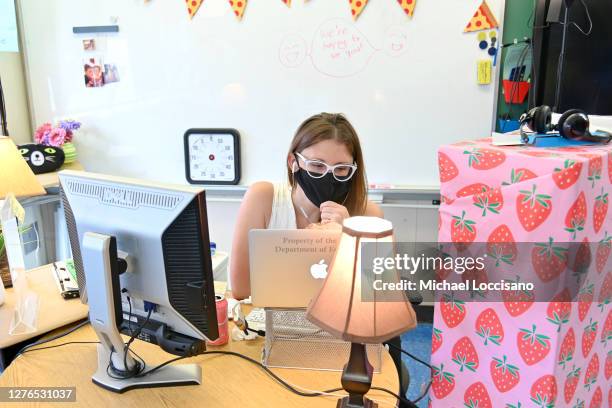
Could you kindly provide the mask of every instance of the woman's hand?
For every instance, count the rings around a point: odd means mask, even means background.
[[[327,201],[322,203],[320,207],[321,219],[321,223],[326,224],[324,223],[335,222],[342,225],[344,219],[349,217],[348,210],[343,206],[339,204],[332,201]]]
[[[339,224],[335,222],[329,222],[329,221],[325,223],[314,223],[310,224],[305,228],[307,229],[322,230],[333,231],[337,231],[341,232],[342,228],[343,227]]]

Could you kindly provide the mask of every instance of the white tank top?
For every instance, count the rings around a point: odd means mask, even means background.
[[[291,196],[291,189],[287,182],[283,183],[273,183],[274,192],[271,215],[267,228],[268,229],[297,229],[295,213]],[[231,275],[228,267],[228,288],[231,289],[231,282],[229,278]],[[232,265],[230,261],[228,265]]]
[[[273,198],[271,216],[267,228],[270,229],[297,229],[295,213],[291,195],[291,189],[288,183],[273,183],[274,191],[274,196]]]

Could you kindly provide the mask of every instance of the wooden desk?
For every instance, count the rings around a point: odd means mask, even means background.
[[[59,177],[58,172],[64,170],[84,170],[83,166],[77,161],[71,163],[63,165],[58,171],[35,175],[38,181],[44,188],[55,187],[59,185]]]
[[[6,297],[5,302],[0,308],[0,350],[48,332],[57,328],[85,318],[88,314],[88,307],[78,299],[65,300],[60,294],[53,276],[53,266],[50,264],[27,271],[29,288],[39,295],[39,304],[37,324],[37,330],[32,333],[14,336],[7,333],[13,314],[16,298],[13,287],[6,289]]]
[[[48,332],[57,328],[77,321],[86,318],[88,314],[88,306],[84,304],[78,299],[62,299],[53,276],[53,265],[49,264],[27,271],[28,282],[30,289],[39,295],[39,310],[36,332],[15,336],[8,334],[9,326],[16,301],[16,297],[13,288],[6,289],[6,297],[5,302],[0,308],[0,350]],[[228,254],[219,250],[212,258],[213,274],[221,274],[227,266]]]
[[[77,402],[70,406],[96,407],[119,406],[126,408],[207,406],[212,407],[302,407],[307,408],[334,407],[338,396],[300,397],[284,389],[258,367],[237,357],[224,355],[204,355],[182,360],[176,363],[199,363],[202,367],[202,385],[131,390],[123,394],[112,393],[92,383],[91,378],[97,366],[96,344],[69,344],[61,347],[27,353],[17,358],[0,377],[0,387],[65,386],[76,386]],[[289,369],[272,369],[276,374],[293,385],[312,390],[322,390],[340,387],[340,372]],[[383,349],[383,362],[380,374],[374,374],[373,384],[397,392],[399,386],[397,373],[389,353]],[[174,357],[154,345],[137,340],[133,344],[134,350],[145,359],[149,368]],[[231,342],[224,346],[208,348],[210,350],[228,350],[240,353],[260,361],[263,344],[263,338],[252,341]],[[47,345],[64,343],[70,341],[97,341],[92,327],[88,325]],[[381,408],[396,406],[396,399],[380,391],[371,391],[367,396],[378,401]],[[35,403],[23,403],[18,406],[35,406]]]

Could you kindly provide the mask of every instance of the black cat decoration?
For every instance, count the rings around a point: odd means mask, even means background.
[[[61,148],[39,144],[26,144],[18,146],[18,148],[22,156],[26,161],[34,174],[39,174],[52,172],[58,169],[63,165],[65,158],[65,154]]]

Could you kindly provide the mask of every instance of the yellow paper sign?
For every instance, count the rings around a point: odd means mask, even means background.
[[[7,195],[6,199],[11,211],[13,214],[17,219],[19,224],[23,224],[23,223],[25,219],[25,210],[16,198],[14,194],[10,193],[12,194]]]
[[[484,60],[479,60],[477,63],[477,83],[480,85],[491,84],[491,76],[492,64],[490,59],[486,59]]]

